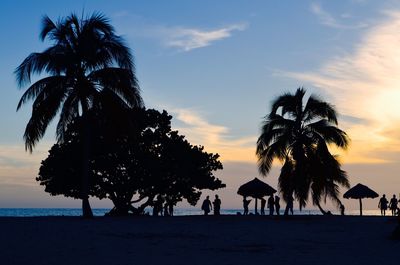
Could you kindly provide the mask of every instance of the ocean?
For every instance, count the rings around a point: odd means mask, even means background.
[[[50,216],[81,216],[81,208],[0,208],[0,217],[27,217]],[[173,210],[175,216],[195,215],[202,215],[203,213],[200,209],[194,208],[177,208]],[[306,209],[301,211],[297,210],[293,210],[295,215],[321,215],[321,212],[318,210],[308,210]],[[241,209],[221,209],[221,214],[226,215],[236,215],[244,211]],[[96,216],[103,216],[111,209],[103,208],[95,208],[92,213]],[[375,216],[380,215],[380,210],[363,210],[363,215],[371,215]],[[350,211],[346,211],[346,215],[359,215],[359,210],[352,210]],[[387,211],[387,215],[390,215],[390,211]],[[333,214],[340,214],[337,212],[333,212]],[[146,212],[151,213],[151,209]],[[281,214],[283,214],[283,210],[281,210]],[[252,213],[254,211],[249,211]],[[266,211],[267,215],[269,213]]]

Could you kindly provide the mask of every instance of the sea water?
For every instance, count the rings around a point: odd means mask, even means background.
[[[82,216],[82,210],[78,208],[0,208],[0,217],[25,217],[48,216]],[[201,209],[193,208],[177,208],[173,210],[175,216],[195,215],[202,215],[203,213]],[[308,210],[306,209],[301,211],[297,210],[294,210],[294,215],[321,215],[321,211],[312,209]],[[243,212],[243,209],[221,209],[221,215],[236,215]],[[103,208],[95,208],[92,213],[96,216],[104,216],[111,209]],[[363,210],[363,215],[367,216],[376,215],[380,215],[380,210]],[[359,210],[349,210],[351,211],[346,211],[346,215],[359,215]],[[147,209],[146,212],[151,213],[151,209]],[[339,212],[331,212],[334,214],[339,214]],[[390,215],[390,211],[387,211],[387,215]],[[283,210],[281,208],[281,214],[283,214]],[[254,210],[249,212],[254,214]],[[269,213],[267,209],[266,214]]]

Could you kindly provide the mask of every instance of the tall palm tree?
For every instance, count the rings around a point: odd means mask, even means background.
[[[119,97],[129,107],[143,106],[139,86],[135,74],[135,69],[131,52],[121,37],[116,34],[113,27],[105,16],[99,13],[94,13],[90,16],[78,18],[74,13],[55,22],[47,16],[43,17],[40,38],[43,41],[47,39],[51,42],[51,46],[42,52],[32,53],[21,63],[15,71],[17,81],[20,88],[30,84],[18,103],[17,110],[29,100],[33,100],[32,114],[24,132],[25,148],[31,152],[37,143],[43,136],[50,122],[60,113],[56,131],[57,139],[59,143],[63,141],[65,131],[73,119],[79,116],[85,116],[97,101],[101,92],[107,90]],[[83,155],[82,190],[82,208],[84,217],[91,217],[92,213],[88,198],[88,181],[90,138],[90,125],[83,130],[86,138]],[[45,76],[32,84],[31,79],[32,74],[44,75]]]
[[[265,117],[262,128],[261,134],[257,142],[257,151],[259,170],[262,175],[267,175],[271,168],[273,160],[278,159],[284,163],[279,178],[279,187],[286,201],[294,195],[300,204],[300,210],[305,206],[311,191],[312,202],[324,212],[320,205],[321,200],[330,197],[335,203],[340,204],[339,195],[339,185],[349,187],[347,175],[341,168],[336,156],[332,155],[328,149],[329,144],[345,150],[349,144],[349,139],[346,133],[338,128],[337,115],[333,106],[312,95],[306,101],[305,96],[306,90],[300,87],[295,94],[284,94],[273,101],[270,114]]]

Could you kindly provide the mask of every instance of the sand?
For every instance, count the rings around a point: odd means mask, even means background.
[[[183,217],[97,218],[93,220],[83,220],[77,217],[36,217],[31,218],[5,217],[0,218],[0,264],[60,265],[101,264],[115,265],[124,264],[268,264],[384,264],[399,264],[400,250],[400,242],[388,239],[396,224],[395,218],[340,216],[296,216],[289,219],[254,216],[207,216],[183,216]]]

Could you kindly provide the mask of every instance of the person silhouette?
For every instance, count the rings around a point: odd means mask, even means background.
[[[391,209],[392,215],[393,216],[395,216],[397,213],[398,205],[398,201],[396,197],[396,195],[393,195],[392,199],[390,200],[389,207],[390,211]]]
[[[163,206],[164,200],[162,196],[160,195],[159,194],[156,201],[154,201],[153,210],[153,216],[157,216],[162,215]]]
[[[249,211],[249,207],[248,207],[251,201],[251,199],[249,200],[245,199],[248,197],[244,196],[243,197],[243,205],[244,211],[243,215],[248,215]]]
[[[382,209],[381,210],[381,215],[384,216],[386,215],[387,205],[388,207],[388,202],[385,196],[385,194],[383,194],[383,195],[380,199],[378,204],[378,208]]]
[[[172,216],[174,215],[174,204],[172,200],[171,199],[168,203],[168,207],[169,215]]]
[[[277,215],[279,216],[280,214],[280,197],[276,195],[275,198],[275,210]]]
[[[204,215],[208,215],[212,209],[211,202],[209,199],[209,197],[208,195],[204,201],[203,201],[201,209],[204,211]]]
[[[266,200],[263,198],[259,199],[261,200],[261,215],[265,215],[265,210]]]
[[[168,207],[168,203],[165,203],[163,209],[163,215],[166,216],[170,216]]]
[[[220,215],[221,201],[222,200],[220,200],[218,195],[215,195],[215,198],[213,202],[214,210],[214,215]]]
[[[289,197],[288,195],[287,202],[284,215],[288,215],[290,211],[291,215],[293,215],[293,204],[294,200],[292,195],[290,195]]]
[[[273,194],[272,196],[271,194],[268,200],[269,215],[273,215],[274,211],[275,203]]]

